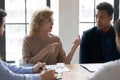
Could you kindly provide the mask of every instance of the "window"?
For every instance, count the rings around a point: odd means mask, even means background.
[[[32,12],[37,9],[40,8],[46,7],[47,0],[5,0],[5,9],[8,15],[7,14],[6,21],[5,32],[6,36],[5,34],[6,38],[6,61],[15,61],[16,59],[18,60],[22,57],[21,53],[22,55],[22,44],[23,38],[26,34],[27,35],[29,27],[28,29],[28,27]]]
[[[59,36],[59,0],[51,0],[50,3],[51,3],[50,7],[54,12],[53,16],[54,20],[54,26],[53,24],[52,34],[54,34],[58,36]]]

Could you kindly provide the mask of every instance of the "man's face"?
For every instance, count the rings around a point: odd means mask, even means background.
[[[0,28],[0,38],[3,36],[4,32],[4,28],[5,22],[5,18],[3,18],[3,22]]]
[[[116,45],[119,52],[120,52],[120,35],[119,37],[116,33]]]
[[[96,13],[96,23],[99,29],[103,31],[106,29],[106,26],[107,28],[110,24],[110,22],[112,18],[112,16],[109,16],[107,12],[108,11],[102,10],[97,10]]]

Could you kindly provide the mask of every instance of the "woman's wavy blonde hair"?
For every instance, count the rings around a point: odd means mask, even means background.
[[[41,10],[36,10],[32,15],[30,25],[30,34],[28,35],[34,36],[38,35],[39,31],[39,29],[43,24],[45,20],[49,20],[53,14],[53,13],[52,9],[51,11],[50,8],[46,7],[48,8],[45,8]]]

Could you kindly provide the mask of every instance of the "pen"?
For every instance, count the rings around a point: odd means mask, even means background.
[[[57,78],[54,80],[62,80],[62,78]]]
[[[49,70],[45,67],[43,67],[43,70]]]
[[[88,71],[92,73],[95,72],[90,70],[89,69],[82,65],[79,65]]]

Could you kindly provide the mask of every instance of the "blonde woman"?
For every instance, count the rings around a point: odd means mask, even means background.
[[[54,35],[50,33],[52,31],[53,25],[53,11],[52,11],[48,8],[46,8],[42,10],[38,10],[33,13],[31,20],[30,27],[30,31],[29,35],[24,38],[22,50],[23,60],[24,63],[30,63],[45,62],[47,64],[55,64],[59,62],[62,62],[67,64],[70,63],[71,60],[77,47],[78,47],[80,43],[80,39],[78,35],[78,37],[73,43],[73,45],[71,49],[69,54],[66,56],[64,49],[63,49],[61,41],[59,37]]]
[[[8,63],[7,63],[0,59],[0,80],[54,80],[56,79],[55,72],[54,70],[48,70],[41,72],[41,69],[44,68],[45,64],[39,62],[35,65],[33,67],[29,67],[28,69],[28,67],[24,67],[20,66],[19,67],[14,65],[12,65]],[[5,28],[4,25],[5,27],[5,18],[7,15],[8,14],[4,11],[6,10],[0,9],[0,39],[3,37]]]

